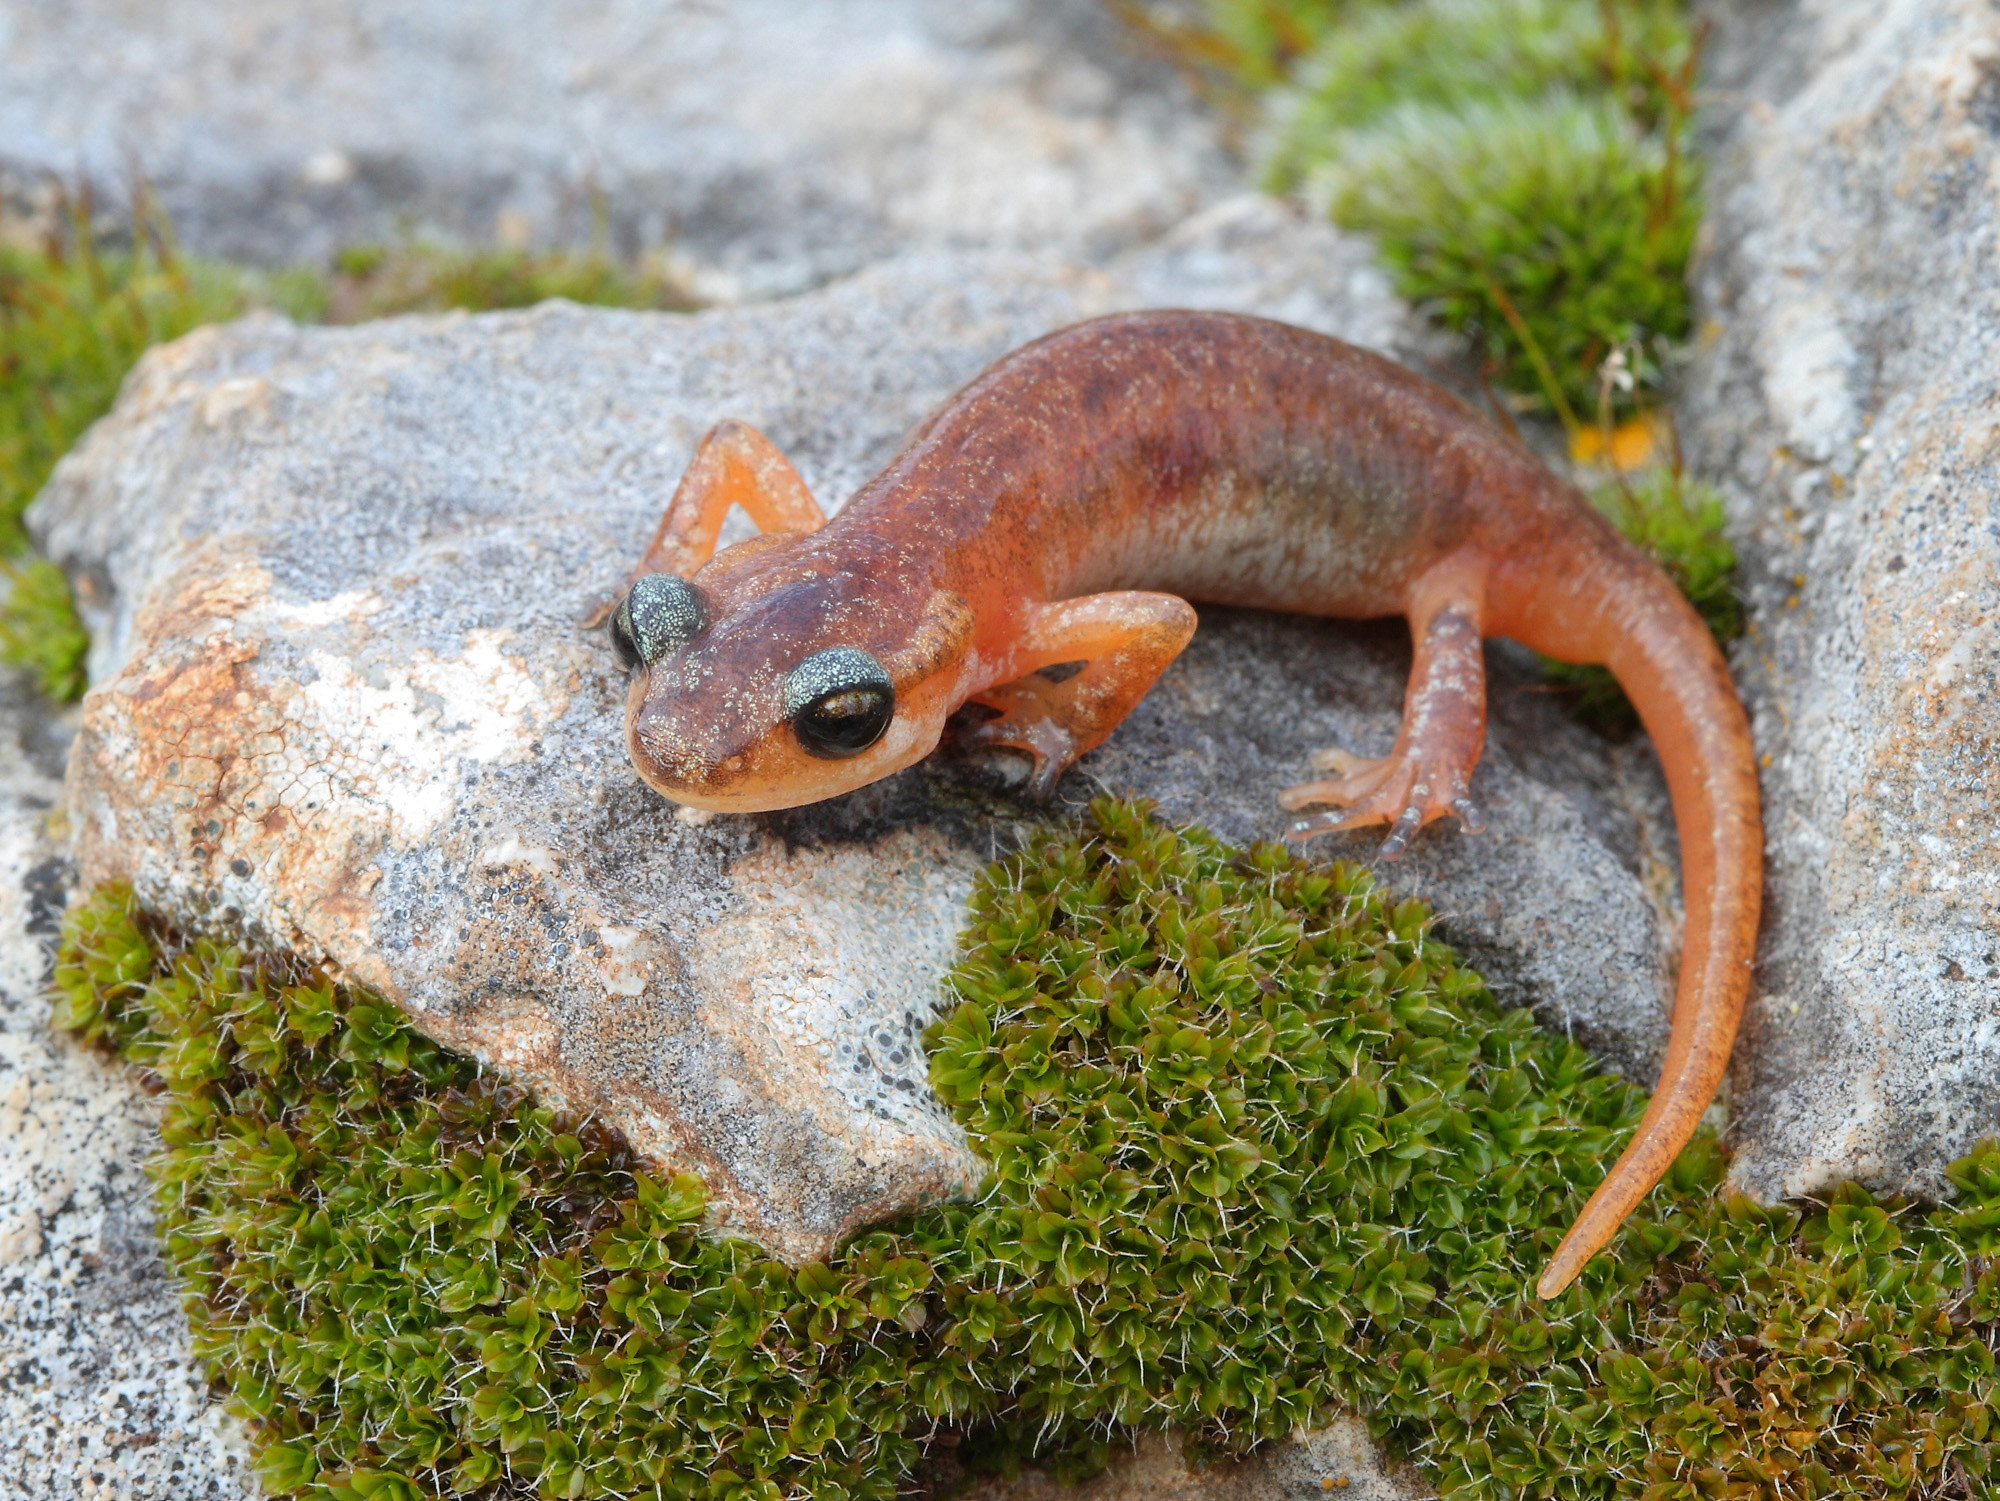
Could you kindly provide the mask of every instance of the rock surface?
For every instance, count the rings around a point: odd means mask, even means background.
[[[1117,1455],[1102,1474],[1078,1485],[1061,1485],[1045,1475],[1029,1471],[1012,1482],[997,1479],[976,1483],[961,1493],[961,1501],[1176,1501],[1291,1501],[1334,1496],[1341,1501],[1430,1501],[1436,1494],[1409,1465],[1383,1459],[1359,1418],[1347,1418],[1286,1443],[1267,1445],[1244,1459],[1197,1472],[1188,1470],[1171,1436],[1143,1434],[1130,1450]]]
[[[36,535],[77,580],[98,644],[68,792],[84,880],[131,876],[147,901],[183,923],[222,922],[329,957],[405,1005],[428,1031],[624,1128],[643,1150],[706,1176],[721,1220],[791,1257],[821,1254],[853,1226],[973,1185],[979,1167],[926,1090],[916,1035],[931,1015],[972,873],[1036,816],[1008,804],[989,772],[940,758],[842,801],[777,815],[702,819],[681,815],[635,780],[621,748],[623,685],[604,640],[575,625],[581,602],[623,577],[702,430],[724,414],[751,420],[792,455],[819,496],[835,503],[886,459],[909,426],[984,362],[1047,328],[1119,306],[1165,301],[1271,310],[1381,347],[1405,326],[1363,249],[1256,200],[1228,205],[1101,273],[1021,257],[916,257],[789,303],[676,317],[568,308],[303,331],[271,319],[200,333],[148,356],[110,417],[66,461],[33,512]],[[1478,841],[1438,831],[1393,876],[1441,906],[1449,933],[1488,973],[1645,1071],[1664,1026],[1659,789],[1641,754],[1611,755],[1498,660],[1491,745],[1475,786],[1492,826]],[[1143,794],[1238,841],[1283,827],[1272,797],[1322,744],[1384,749],[1398,721],[1408,649],[1400,631],[1213,611],[1187,653],[1116,736],[1064,783],[1072,805],[1102,788]]]
[[[50,212],[45,175],[91,180],[101,204],[123,205],[135,167],[154,183],[185,244],[204,253],[268,263],[326,260],[343,245],[435,235],[470,242],[586,242],[599,204],[619,249],[676,249],[709,300],[794,291],[915,246],[1051,247],[1092,257],[1154,237],[1227,188],[1232,176],[1208,122],[1160,67],[1143,66],[1099,0],[734,0],[605,0],[586,6],[422,0],[230,0],[82,0],[56,5],[0,0],[0,194],[23,220]]]
[[[160,1254],[143,1163],[158,1146],[153,1111],[122,1069],[48,1033],[47,950],[61,908],[65,875],[48,820],[59,805],[66,724],[50,724],[28,685],[10,673],[0,678],[0,1374],[0,1493],[27,1498],[140,1496],[235,1501],[255,1496],[241,1433],[210,1400],[189,1354],[186,1324]]]
[[[569,597],[621,573],[702,426],[726,409],[767,425],[830,502],[863,478],[913,419],[984,359],[1052,323],[1119,304],[1238,306],[1420,353],[1362,247],[1233,206],[1097,273],[1045,262],[935,258],[789,308],[687,321],[546,314],[310,336],[267,324],[206,336],[158,358],[43,512],[95,589],[98,673],[173,683],[169,704],[98,718],[97,764],[156,773],[110,789],[127,837],[160,836],[147,878],[191,922],[231,908],[432,1000],[426,1022],[559,1091],[569,1088],[724,1180],[735,1221],[795,1250],[822,1247],[832,1226],[963,1179],[963,1147],[922,1104],[898,1009],[922,1011],[973,870],[1031,818],[974,770],[933,766],[844,807],[744,824],[681,824],[625,773],[595,645],[570,633]],[[670,246],[702,296],[725,302],[797,290],[912,248],[1032,247],[1098,265],[1226,192],[1231,175],[1209,124],[1161,71],[1136,63],[1096,0],[829,0],[822,4],[496,6],[0,0],[0,238],[36,233],[54,207],[45,174],[82,175],[114,206],[143,169],[193,250],[269,262],[318,259],[359,240],[582,241],[598,188],[617,249]],[[156,1249],[143,1163],[158,1141],[130,1077],[47,1031],[42,981],[53,879],[46,817],[62,740],[7,686],[0,689],[0,1487],[38,1496],[248,1497],[243,1435],[209,1400]],[[1671,830],[1644,749],[1612,753],[1553,719],[1518,664],[1500,663],[1485,796],[1498,827],[1479,844],[1433,838],[1397,877],[1440,903],[1489,975],[1645,1077],[1658,1055],[1662,948],[1673,927]],[[1379,748],[1393,735],[1406,650],[1399,633],[1217,614],[1141,715],[1062,791],[1141,790],[1239,840],[1276,829],[1268,794],[1324,742]],[[1420,1496],[1348,1423],[1197,1478],[1149,1438],[1086,1494],[1212,1496]],[[402,944],[484,909],[488,995],[471,1003]],[[197,815],[189,789],[246,803],[260,784],[308,836]],[[530,922],[612,908],[587,961]],[[154,741],[181,710],[215,769],[205,784]],[[697,1089],[696,1129],[658,1105],[664,1086]],[[97,832],[98,873],[140,859]],[[219,613],[202,621],[172,595],[185,582]],[[597,992],[554,971],[587,963]]]
[[[1849,1177],[1880,1187],[1937,1191],[1943,1166],[2000,1122],[2000,418],[2000,215],[2000,13],[1980,0],[1822,0],[1718,7],[1709,64],[1715,135],[1698,286],[1708,319],[1682,420],[1698,470],[1726,483],[1753,628],[1736,661],[1764,756],[1770,869],[1760,984],[1736,1057],[1736,1182],[1761,1196],[1804,1195]]]

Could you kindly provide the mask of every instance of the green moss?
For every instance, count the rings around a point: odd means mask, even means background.
[[[85,664],[90,638],[77,617],[69,583],[60,569],[42,558],[23,558],[14,562],[0,559],[0,573],[5,575],[7,594],[0,606],[0,659],[30,671],[40,692],[58,703],[79,699],[86,685]]]
[[[1272,187],[1283,192],[1300,187],[1313,168],[1341,158],[1350,132],[1367,129],[1408,106],[1453,111],[1474,103],[1539,100],[1552,90],[1613,95],[1649,127],[1663,121],[1673,109],[1654,72],[1670,77],[1682,67],[1693,44],[1678,5],[1660,0],[1621,0],[1609,6],[1586,0],[1431,0],[1425,3],[1374,10],[1329,33],[1296,70],[1297,82],[1274,98],[1274,114],[1281,120],[1266,155],[1265,170]]]
[[[1387,0],[1206,0],[1195,6],[1168,0],[1107,0],[1110,9],[1204,86],[1204,90],[1233,100],[1281,81],[1320,38],[1345,19],[1391,2]]]
[[[1368,9],[1372,0],[1208,0],[1204,7],[1206,27],[1218,60],[1226,61],[1237,76],[1247,82],[1262,84],[1278,82],[1319,39],[1349,15]]]
[[[1658,379],[1657,341],[1681,338],[1689,319],[1683,278],[1696,224],[1695,176],[1684,151],[1695,42],[1677,0],[1416,0],[1405,5],[1346,8],[1303,58],[1280,65],[1242,64],[1236,74],[1250,88],[1291,78],[1270,100],[1264,172],[1275,190],[1304,191],[1345,227],[1375,236],[1403,294],[1473,339],[1500,384],[1544,401],[1571,427],[1595,409],[1601,361],[1619,348],[1642,379]]]
[[[554,297],[584,304],[684,311],[696,303],[659,257],[629,266],[600,251],[505,249],[466,250],[415,244],[395,249],[379,246],[351,247],[338,257],[334,290],[335,310],[344,322],[408,312],[479,311],[526,307]]]
[[[177,256],[166,238],[143,235],[136,249],[107,252],[84,235],[34,252],[0,245],[0,556],[15,556],[25,544],[19,517],[63,452],[110,406],[126,373],[147,348],[204,324],[237,316],[254,305],[274,306],[296,316],[315,315],[323,303],[324,289],[312,277],[266,277]]]
[[[185,1282],[197,1347],[257,1431],[262,1471],[274,1491],[345,1498],[469,1494],[890,1497],[938,1423],[970,1432],[976,1453],[1042,1453],[1081,1473],[1133,1426],[1178,1425],[1200,1453],[1232,1452],[1353,1404],[1454,1498],[1967,1496],[2000,1472],[1992,1346],[2000,1331],[2000,1150],[1987,1145],[1952,1170],[1960,1201],[1926,1213],[1843,1188],[1826,1203],[1768,1210],[1715,1193],[1723,1158],[1702,1138],[1572,1291],[1544,1306],[1528,1284],[1637,1118],[1644,1098],[1491,997],[1438,940],[1420,903],[1385,904],[1356,867],[1307,865],[1275,845],[1240,852],[1101,801],[1086,832],[1041,834],[979,882],[953,1012],[930,1033],[933,1082],[992,1166],[983,1197],[857,1237],[828,1264],[787,1270],[745,1244],[700,1236],[701,1184],[647,1177],[613,1136],[568,1124],[416,1035],[393,1008],[294,965],[173,938],[108,891],[73,916],[58,973],[62,1023],[116,1045],[163,1085],[166,1151],[155,1167],[169,1255]]]
[[[103,250],[85,233],[34,251],[0,245],[0,562],[12,585],[0,610],[0,659],[32,670],[43,690],[59,700],[77,697],[83,689],[82,658],[88,644],[61,576],[47,564],[21,559],[27,544],[20,517],[63,453],[112,403],[127,372],[147,348],[209,322],[235,317],[255,306],[272,306],[298,317],[313,316],[324,306],[325,285],[309,273],[263,275],[181,257],[142,203],[137,244],[121,251]]]
[[[1743,632],[1742,606],[1734,591],[1735,551],[1723,533],[1724,515],[1721,496],[1715,489],[1669,469],[1660,469],[1629,483],[1615,482],[1596,491],[1594,502],[1621,525],[1622,529],[1659,561],[1723,645],[1737,638]]]
[[[1503,383],[1522,392],[1542,392],[1573,426],[1576,410],[1591,411],[1599,389],[1599,366],[1615,349],[1633,350],[1641,377],[1656,377],[1655,340],[1682,337],[1689,317],[1684,272],[1699,218],[1672,142],[1640,128],[1626,108],[1601,98],[1556,91],[1532,102],[1495,98],[1445,110],[1411,104],[1342,139],[1339,155],[1316,169],[1312,185],[1341,225],[1374,236],[1403,294],[1473,340]]]
[[[1592,495],[1593,503],[1660,564],[1698,611],[1721,646],[1743,634],[1742,608],[1734,589],[1736,553],[1724,534],[1723,500],[1717,491],[1664,466],[1632,479],[1618,479],[1597,488]],[[1567,664],[1544,658],[1544,672],[1569,695],[1577,716],[1604,732],[1621,737],[1637,731],[1637,714],[1609,671],[1602,667]]]

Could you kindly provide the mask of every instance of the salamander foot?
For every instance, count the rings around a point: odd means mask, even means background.
[[[978,701],[1001,711],[998,717],[959,732],[957,743],[961,749],[975,751],[1002,750],[1027,756],[1032,768],[1020,794],[1032,801],[1047,801],[1052,797],[1056,783],[1077,755],[1075,739],[1065,722],[1063,698],[1056,685],[1038,677],[1032,677],[986,690]]]
[[[1391,827],[1378,853],[1385,862],[1400,858],[1421,826],[1451,812],[1469,834],[1484,828],[1484,818],[1469,797],[1468,784],[1483,743],[1485,718],[1483,655],[1475,610],[1445,607],[1422,624],[1413,616],[1414,659],[1401,730],[1388,756],[1369,760],[1332,747],[1313,756],[1314,769],[1336,773],[1334,778],[1292,786],[1279,794],[1279,803],[1289,810],[1327,803],[1340,810],[1296,820],[1286,831],[1287,840],[1302,841],[1327,833],[1383,822]]]
[[[1467,833],[1478,833],[1486,824],[1482,813],[1465,791],[1470,768],[1425,763],[1402,750],[1380,759],[1360,758],[1333,747],[1314,756],[1314,768],[1342,773],[1337,778],[1301,784],[1282,790],[1278,800],[1288,810],[1329,803],[1340,811],[1322,812],[1294,821],[1285,832],[1286,840],[1300,842],[1329,833],[1383,822],[1391,827],[1377,854],[1386,862],[1399,859],[1420,827],[1449,813],[1456,816]]]

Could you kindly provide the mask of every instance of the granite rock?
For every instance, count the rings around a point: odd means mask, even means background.
[[[342,245],[430,237],[467,242],[585,243],[598,213],[621,251],[672,247],[705,299],[791,292],[917,246],[1049,247],[1093,257],[1152,238],[1226,190],[1233,176],[1209,123],[1163,66],[1143,64],[1099,0],[736,0],[603,0],[587,6],[448,0],[229,0],[80,0],[56,5],[0,0],[0,193],[23,232],[54,211],[48,180],[85,178],[104,207],[124,204],[135,168],[150,180],[190,249],[260,263],[328,260]]]
[[[1390,348],[1407,326],[1363,249],[1259,199],[1215,209],[1154,248],[1098,271],[1009,255],[914,257],[790,302],[682,316],[546,306],[532,312],[303,330],[269,318],[198,333],[147,357],[111,415],[65,461],[32,513],[35,535],[75,578],[93,633],[92,688],[68,776],[82,879],[128,878],[166,915],[323,955],[405,1006],[427,1031],[623,1128],[644,1153],[703,1173],[722,1223],[794,1258],[821,1254],[856,1225],[974,1186],[980,1167],[927,1089],[917,1035],[933,1013],[974,871],[1043,814],[1011,803],[995,769],[940,758],[833,804],[750,818],[682,814],[640,785],[622,753],[623,683],[603,638],[576,624],[584,603],[624,575],[703,429],[730,414],[769,432],[829,503],[856,488],[920,416],[992,357],[1055,325],[1141,301],[1265,309]],[[1440,829],[1392,877],[1440,905],[1450,934],[1504,987],[1646,1072],[1662,1034],[1672,855],[1652,767],[1565,724],[1522,666],[1496,652],[1494,733],[1475,788],[1492,826],[1477,842]],[[1063,784],[1068,806],[1103,788],[1146,795],[1234,840],[1275,836],[1284,821],[1272,798],[1328,742],[1378,752],[1394,737],[1408,652],[1402,631],[1213,610],[1187,653],[1119,732]]]
[[[1725,484],[1752,627],[1736,659],[1764,763],[1770,882],[1757,995],[1748,1011],[1734,1079],[1735,1182],[1763,1197],[1809,1194],[1851,1177],[1878,1188],[1939,1191],[1943,1166],[2000,1121],[2000,413],[2000,13],[1980,0],[1768,2],[1717,7],[1708,63],[1713,148],[1697,286],[1706,318],[1681,419],[1696,467]]]
[[[0,1373],[0,1495],[38,1498],[149,1496],[244,1501],[256,1494],[240,1430],[211,1399],[189,1349],[187,1326],[159,1250],[144,1162],[159,1146],[153,1110],[118,1066],[48,1031],[47,959],[68,880],[57,829],[67,722],[50,718],[25,680],[0,672]]]
[[[1432,1501],[1436,1494],[1409,1464],[1384,1458],[1359,1418],[1347,1417],[1283,1443],[1264,1445],[1247,1457],[1196,1471],[1185,1465],[1174,1436],[1150,1433],[1137,1436],[1130,1449],[1117,1453],[1102,1473],[1077,1485],[1064,1485],[1039,1472],[1027,1471],[1012,1482],[998,1478],[977,1482],[960,1494],[963,1501],[1301,1501],[1333,1495],[1344,1501]]]

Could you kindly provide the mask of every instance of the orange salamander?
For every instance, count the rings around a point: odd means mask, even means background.
[[[1031,788],[1043,794],[1133,708],[1197,627],[1189,599],[1329,616],[1407,618],[1415,650],[1400,736],[1380,760],[1323,751],[1314,766],[1332,775],[1278,793],[1287,809],[1329,805],[1290,824],[1288,838],[1387,823],[1383,858],[1398,856],[1421,825],[1451,812],[1471,832],[1483,822],[1467,791],[1486,725],[1482,637],[1502,634],[1557,659],[1608,665],[1638,710],[1664,765],[1682,846],[1686,899],[1684,952],[1663,1075],[1631,1143],[1582,1211],[1537,1284],[1542,1298],[1560,1294],[1653,1185],[1691,1135],[1722,1077],[1748,987],[1761,895],[1762,833],[1750,731],[1717,644],[1670,580],[1564,482],[1443,389],[1387,360],[1310,331],[1240,315],[1161,310],[1100,318],[1056,332],[1001,359],[952,398],[830,522],[785,457],[747,425],[724,421],[701,444],[612,620],[612,640],[631,672],[626,723],[628,752],[642,779],[678,804],[730,812],[785,808],[837,796],[911,765],[937,747],[948,716],[970,700],[999,712],[965,738],[1031,758]],[[763,534],[713,555],[731,506],[740,505]],[[1059,682],[1038,669],[1083,663]]]

